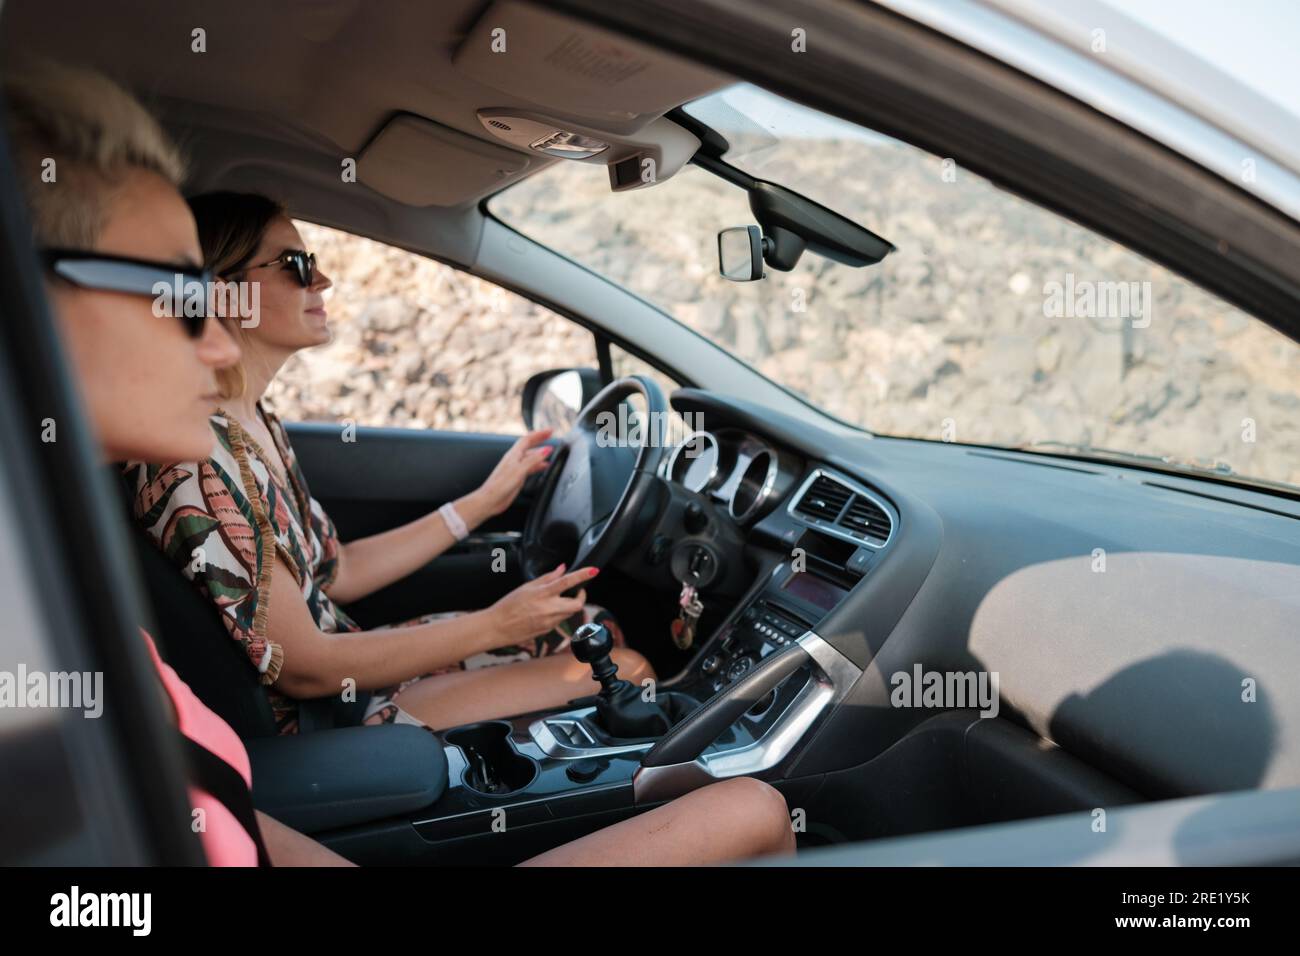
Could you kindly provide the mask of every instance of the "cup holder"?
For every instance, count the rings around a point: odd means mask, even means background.
[[[462,778],[463,785],[474,792],[490,796],[503,796],[525,789],[536,779],[539,771],[537,763],[532,759],[517,752],[510,743],[511,724],[501,721],[488,721],[455,729],[443,735],[446,742],[458,746],[465,756],[467,765]]]

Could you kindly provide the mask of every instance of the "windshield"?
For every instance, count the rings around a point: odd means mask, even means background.
[[[855,269],[809,253],[787,274],[769,268],[763,280],[733,283],[718,275],[717,231],[754,222],[744,191],[694,166],[655,186],[614,194],[603,166],[560,162],[494,197],[489,206],[503,221],[648,300],[793,392],[847,422],[887,435],[1014,447],[1101,449],[1226,470],[1256,479],[1300,485],[1300,347],[1261,322],[1111,241],[991,185],[952,162],[741,84],[691,104],[687,109],[733,144],[725,160],[756,176],[802,192],[893,242],[899,248],[878,265]]]

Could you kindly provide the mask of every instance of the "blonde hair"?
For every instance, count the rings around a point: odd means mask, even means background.
[[[159,124],[132,95],[97,71],[28,59],[17,68],[7,67],[3,82],[8,126],[38,246],[91,249],[101,229],[109,198],[126,173],[137,168],[157,173],[179,188],[184,172],[184,161]]]

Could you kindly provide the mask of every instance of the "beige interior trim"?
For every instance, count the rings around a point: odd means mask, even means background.
[[[469,136],[426,119],[408,114],[394,117],[362,152],[357,163],[357,174],[360,181],[383,195],[411,206],[450,206],[487,195],[530,166],[545,164],[523,153]]]

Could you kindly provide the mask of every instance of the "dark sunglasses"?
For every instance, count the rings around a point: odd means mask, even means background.
[[[209,311],[209,292],[213,278],[211,271],[186,264],[171,264],[82,250],[58,249],[42,249],[40,254],[44,267],[54,275],[80,288],[151,296],[161,307],[161,311],[180,320],[189,336],[196,339],[202,336]],[[195,294],[201,290],[201,297]]]
[[[309,288],[315,282],[316,258],[314,253],[309,253],[304,250],[289,250],[271,261],[243,268],[240,273],[262,268],[278,265],[287,270],[294,272],[297,279],[303,288]]]

